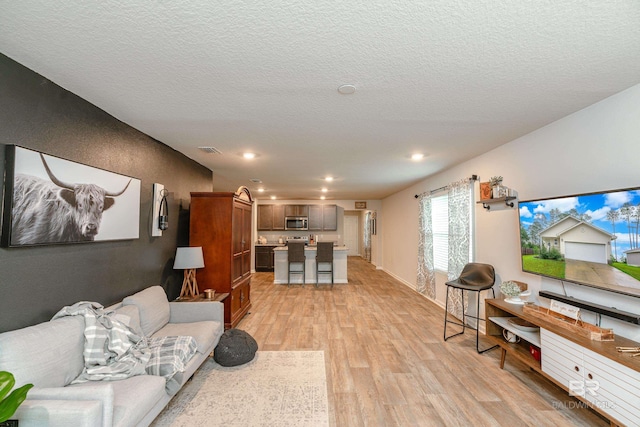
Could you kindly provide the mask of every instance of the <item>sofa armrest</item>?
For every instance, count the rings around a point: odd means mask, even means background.
[[[100,426],[105,427],[103,414],[103,402],[99,400],[47,400],[27,399],[20,406],[12,418],[18,419],[20,427],[66,427],[70,426],[79,427],[95,427]]]
[[[170,316],[169,323],[187,323],[210,320],[217,321],[223,323],[224,321],[224,307],[223,303],[215,301],[203,301],[199,302],[170,302]]]
[[[38,419],[44,407],[49,417],[53,420],[59,416],[65,419],[69,416],[69,411],[73,412],[78,407],[80,411],[85,406],[89,406],[93,408],[93,404],[83,405],[83,402],[98,402],[101,408],[98,420],[93,420],[93,425],[100,425],[104,427],[111,427],[113,420],[114,398],[114,390],[110,384],[104,382],[99,384],[68,387],[39,388],[35,387],[29,391],[28,396],[19,409],[29,402],[25,410],[31,407],[34,412],[23,415]]]

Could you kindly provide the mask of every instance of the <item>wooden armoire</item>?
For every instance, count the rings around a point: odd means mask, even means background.
[[[252,248],[252,209],[253,201],[249,190],[243,186],[235,192],[192,192],[190,210],[190,247],[202,246],[205,268],[198,269],[196,274],[199,292],[209,289],[214,289],[216,293],[230,293],[224,301],[224,312],[225,328],[234,328],[251,307],[250,292]]]

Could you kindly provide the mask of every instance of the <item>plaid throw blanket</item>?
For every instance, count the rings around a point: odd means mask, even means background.
[[[169,394],[174,395],[180,388],[180,384],[175,380],[174,375],[179,372],[184,372],[187,363],[196,352],[197,348],[196,340],[190,336],[170,336],[168,337],[152,338],[149,342],[149,347],[151,355],[145,371],[149,374],[163,376],[166,380],[166,389]]]
[[[79,302],[73,305],[65,307],[53,316],[52,320],[67,316],[83,316],[85,320],[84,368],[81,374],[71,384],[92,381],[113,381],[147,373],[153,375],[161,375],[167,380],[166,388],[169,393],[174,393],[180,385],[172,379],[176,373],[184,371],[186,363],[195,354],[197,346],[195,339],[189,336],[154,338],[150,340],[134,333],[132,329],[118,320],[108,315],[112,312],[105,312],[103,306],[94,302]]]

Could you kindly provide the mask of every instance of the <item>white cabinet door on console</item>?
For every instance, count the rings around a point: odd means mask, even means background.
[[[583,398],[600,411],[628,426],[640,426],[640,373],[568,340],[541,327],[542,358],[541,363],[542,371],[555,380],[572,395]]]
[[[542,371],[554,379],[564,388],[569,390],[583,383],[583,349],[582,347],[559,336],[545,329],[541,328],[540,332],[541,336],[541,367]]]
[[[629,426],[640,426],[640,373],[584,348],[584,374],[586,380],[593,381],[594,387],[598,387],[593,394],[587,393],[587,399],[595,405],[601,408]]]

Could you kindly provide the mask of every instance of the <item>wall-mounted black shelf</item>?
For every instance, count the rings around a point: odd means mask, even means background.
[[[508,196],[510,197],[504,197],[488,199],[479,200],[477,203],[481,203],[485,209],[490,210],[492,204],[501,203],[503,203],[507,206],[513,208],[515,203],[512,201],[516,199],[516,197]]]
[[[634,324],[640,324],[640,315],[593,303],[548,291],[539,291],[539,296],[560,301],[576,307],[583,308],[590,311],[601,314],[627,322]]]

